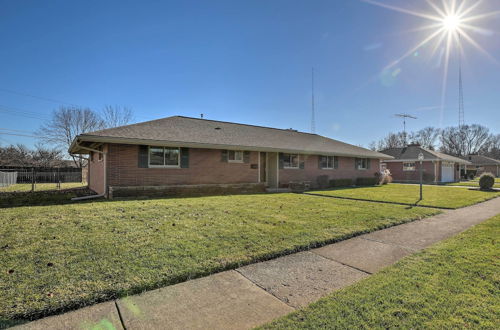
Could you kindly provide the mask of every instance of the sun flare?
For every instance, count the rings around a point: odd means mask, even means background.
[[[461,22],[460,18],[456,15],[452,14],[451,15],[445,16],[443,19],[442,23],[444,28],[449,31],[455,31],[460,28]]]
[[[400,57],[394,60],[385,67],[381,72],[385,72],[389,70],[401,70],[398,68],[393,68],[407,58],[419,53],[419,51],[429,44],[434,43],[429,54],[432,57],[439,53],[439,62],[443,69],[443,74],[441,92],[441,116],[440,121],[442,121],[446,88],[450,58],[452,53],[464,54],[464,44],[470,45],[487,57],[495,64],[499,65],[498,61],[473,38],[474,33],[485,35],[493,35],[493,32],[477,25],[479,21],[489,17],[500,17],[500,11],[485,11],[483,8],[483,13],[478,13],[482,4],[485,4],[481,0],[473,2],[465,0],[425,0],[430,9],[427,13],[410,9],[397,7],[389,4],[374,0],[361,0],[363,1],[390,10],[428,20],[430,23],[409,31],[429,31],[429,34],[417,43]]]

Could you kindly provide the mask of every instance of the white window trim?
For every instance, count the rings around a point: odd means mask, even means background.
[[[362,160],[362,159],[366,160],[366,167],[360,167],[359,164],[356,164],[356,169],[359,170],[368,170],[368,158],[358,158],[356,161],[359,159]]]
[[[299,169],[300,167],[300,154],[288,153],[283,153],[291,156],[294,155],[298,156],[297,157],[297,166],[283,166],[283,169]]]
[[[336,168],[334,167],[335,163],[335,158],[338,156],[330,156],[322,155],[319,157],[332,157],[332,162],[331,167],[328,167],[328,158],[327,161],[327,167],[323,167],[320,169],[327,170],[335,170]]]
[[[228,154],[227,155],[228,163],[243,163],[244,161],[244,151],[240,150],[228,150]],[[231,160],[229,157],[229,155],[231,151],[236,152],[234,153],[239,152],[241,153],[241,158],[242,156],[241,160],[235,160],[237,159]]]
[[[148,168],[181,168],[180,165],[180,148],[178,147],[159,146],[158,146],[148,146]],[[151,165],[150,162],[150,149],[151,147],[162,148],[167,148],[176,149],[178,150],[177,161],[178,165]]]
[[[403,167],[403,171],[406,171],[411,172],[416,171],[416,163],[414,162],[404,162],[402,163]],[[406,164],[410,164],[413,163],[413,166],[411,168],[404,165]]]

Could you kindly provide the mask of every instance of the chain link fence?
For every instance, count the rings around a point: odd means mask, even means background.
[[[12,168],[14,167],[0,167],[0,187],[3,187],[3,191],[29,191],[55,189],[68,188],[76,186],[83,181],[82,172],[82,168],[46,168],[24,167]]]
[[[17,183],[17,172],[8,172],[0,171],[0,187],[7,187],[13,185]]]

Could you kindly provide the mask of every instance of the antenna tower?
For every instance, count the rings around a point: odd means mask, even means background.
[[[316,131],[315,118],[315,108],[314,89],[314,69],[313,67],[311,72],[312,74],[311,86],[312,90],[311,105],[311,133],[313,133],[313,135]]]
[[[459,65],[459,75],[458,79],[459,87],[459,101],[458,99],[459,105],[459,128],[460,128],[465,125],[464,112],[463,90],[462,81],[462,73],[461,54],[461,50],[462,52],[461,45],[461,35],[459,34],[458,50],[459,54],[458,53],[459,59],[458,57]]]
[[[411,115],[404,113],[400,113],[402,114],[395,114],[396,117],[400,117],[403,118],[403,134],[404,142],[405,146],[407,144],[406,137],[407,136],[406,131],[406,119],[409,118],[413,119],[417,119],[418,118]]]

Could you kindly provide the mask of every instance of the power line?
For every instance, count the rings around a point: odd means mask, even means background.
[[[0,132],[0,135],[4,135],[17,136],[22,136],[26,137],[39,138],[44,136],[38,135],[39,136],[32,135],[22,134],[14,133]]]
[[[61,104],[61,103],[73,106],[80,107],[82,107],[79,105],[74,103],[58,100],[53,98],[49,98],[41,96],[34,95],[26,93],[14,91],[9,89],[1,88],[0,87],[0,91],[1,91],[17,95],[29,97],[42,100],[56,103]]]
[[[45,120],[49,119],[49,117],[42,114],[21,109],[2,105],[0,105],[0,112],[6,113],[11,115],[24,117],[36,119]]]
[[[0,131],[10,131],[17,132],[21,132],[34,133],[31,131],[24,130],[10,129],[4,128],[0,128]],[[1,135],[1,132],[0,133]]]

